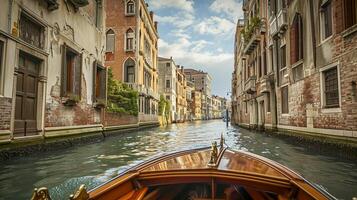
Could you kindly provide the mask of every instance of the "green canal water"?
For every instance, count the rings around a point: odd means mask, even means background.
[[[289,167],[301,174],[309,180],[323,187],[329,192],[338,198],[351,200],[353,196],[357,197],[357,162],[356,157],[338,154],[330,147],[311,144],[305,144],[296,140],[288,139],[269,134],[252,132],[236,127],[225,127],[225,123],[219,120],[199,121],[181,124],[174,124],[167,127],[153,128],[109,137],[95,143],[49,152],[42,152],[35,155],[4,161],[0,165],[0,200],[15,200],[30,199],[33,188],[44,186],[48,187],[53,200],[66,199],[81,184],[85,184],[90,189],[108,180],[124,170],[147,159],[156,155],[174,151],[210,145],[212,140],[218,140],[221,133],[225,133],[226,142],[230,147],[255,153],[269,158]]]

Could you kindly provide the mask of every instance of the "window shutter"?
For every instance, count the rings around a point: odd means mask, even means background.
[[[67,95],[67,70],[66,53],[66,44],[63,44],[61,47],[62,59],[61,82],[61,96],[63,97]]]
[[[291,26],[290,33],[290,58],[291,64],[295,63],[297,61],[296,56],[298,54],[296,44],[297,36],[296,17],[298,16],[295,16],[293,20],[293,22]]]
[[[301,60],[299,59],[303,59],[303,42],[304,44],[303,35],[303,27],[302,18],[300,14],[298,14],[298,34],[299,34],[298,36],[297,45],[299,48],[299,52],[298,59],[295,61]]]
[[[93,63],[93,88],[92,92],[93,90],[92,99],[93,103],[96,102],[97,98],[96,100],[96,95],[97,81],[96,82],[97,78],[97,62],[96,59]]]
[[[76,57],[75,69],[74,78],[74,94],[78,95],[81,99],[81,86],[82,70],[82,54],[81,54],[77,56]]]

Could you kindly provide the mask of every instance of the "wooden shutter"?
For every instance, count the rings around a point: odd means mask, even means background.
[[[103,66],[99,66],[101,67],[100,74],[100,98],[104,100],[106,99],[106,91],[107,79],[106,75],[107,76],[106,70]]]
[[[78,95],[81,99],[81,86],[82,70],[82,54],[76,56],[75,65],[75,71],[73,76],[74,80],[74,94]]]
[[[97,61],[94,61],[93,64],[93,92],[92,99],[93,103],[96,102],[96,95],[97,81],[96,82],[97,78]]]
[[[293,64],[297,61],[297,56],[298,52],[296,44],[297,44],[297,15],[294,16],[293,22],[291,26],[290,33],[290,63]]]
[[[63,97],[67,95],[67,65],[66,54],[67,49],[66,44],[63,44],[61,47],[62,58],[62,62],[61,79],[61,96]]]
[[[297,14],[297,18],[298,20],[297,24],[298,30],[298,35],[297,39],[296,44],[298,47],[299,48],[298,53],[299,53],[298,55],[298,59],[295,61],[301,60],[299,59],[303,59],[303,42],[304,44],[303,35],[303,27],[302,18],[300,14]]]

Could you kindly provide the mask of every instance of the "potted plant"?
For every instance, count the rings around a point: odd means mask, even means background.
[[[105,108],[106,104],[106,100],[104,99],[97,99],[95,103],[94,102],[94,107],[97,108],[101,109],[99,108]]]
[[[70,93],[72,94],[68,94],[67,99],[64,103],[64,105],[69,106],[73,106],[77,104],[80,100],[80,96],[75,94],[74,94]]]

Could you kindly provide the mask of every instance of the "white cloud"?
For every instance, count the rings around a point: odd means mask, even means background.
[[[233,22],[227,19],[218,17],[216,16],[211,16],[211,17],[197,24],[194,29],[197,32],[201,34],[221,35],[225,35],[230,34],[234,31],[235,25]]]
[[[243,18],[242,1],[234,0],[214,0],[214,2],[210,5],[209,9],[214,12],[219,13],[223,13],[230,17],[235,21],[239,18]]]
[[[190,13],[186,12],[180,12],[173,16],[161,16],[157,15],[155,16],[155,20],[156,20],[160,23],[166,24],[170,24],[178,28],[185,28],[193,24],[194,22],[194,15]]]
[[[149,3],[149,5],[155,9],[170,8],[175,8],[177,9],[186,11],[191,13],[194,12],[194,7],[193,9],[194,2],[191,0],[150,0]]]

